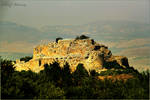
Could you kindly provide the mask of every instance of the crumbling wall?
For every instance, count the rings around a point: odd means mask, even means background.
[[[44,69],[44,65],[47,64],[51,64],[54,62],[58,62],[60,65],[60,67],[63,67],[67,62],[70,66],[70,68],[72,72],[76,70],[76,66],[80,63],[82,63],[87,70],[99,70],[103,69],[104,62],[117,61],[117,63],[121,66],[126,67],[128,64],[127,58],[119,56],[112,56],[112,54],[110,50],[105,46],[97,43],[93,43],[93,40],[89,39],[85,39],[81,40],[80,39],[76,40],[75,39],[71,39],[69,40],[59,40],[58,43],[54,42],[51,42],[47,45],[38,45],[35,49],[34,47],[33,55],[33,59],[25,63],[26,62],[18,62],[15,64],[16,70],[20,71],[23,70],[31,70],[35,72],[39,72],[39,71]]]

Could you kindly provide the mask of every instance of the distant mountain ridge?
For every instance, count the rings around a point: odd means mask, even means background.
[[[87,24],[79,25],[62,25],[46,26],[42,27],[41,30],[27,26],[20,25],[12,22],[0,22],[0,26],[1,32],[0,30],[1,35],[0,40],[1,41],[8,39],[12,42],[15,41],[20,40],[18,39],[30,42],[33,42],[46,39],[50,39],[55,40],[53,39],[59,36],[64,35],[66,35],[63,37],[68,38],[72,38],[72,37],[86,33],[90,33],[88,34],[91,38],[95,38],[96,40],[100,40],[104,38],[113,37],[112,38],[108,38],[112,40],[121,38],[126,39],[142,38],[146,38],[150,37],[150,28],[149,29],[150,25],[148,24],[140,23],[125,21],[118,21],[120,22],[112,21],[98,21],[100,22],[95,22]],[[101,38],[102,36],[103,38]],[[100,38],[97,38],[98,37]]]
[[[0,56],[4,59],[6,59],[16,61],[14,60],[19,59],[26,56],[32,56],[32,54],[28,53],[30,54],[26,53],[14,53],[4,52],[0,52]]]
[[[88,24],[76,25],[50,25],[44,26],[40,29],[38,29],[28,26],[17,24],[13,22],[0,22],[0,51],[2,56],[5,56],[6,53],[2,53],[10,51],[13,57],[13,52],[15,52],[15,51],[11,52],[11,50],[11,48],[15,48],[18,50],[21,48],[25,48],[30,45],[36,45],[42,42],[41,41],[41,40],[46,41],[44,40],[49,40],[51,41],[60,36],[64,37],[65,38],[71,38],[75,37],[79,35],[87,35],[97,41],[103,42],[104,44],[108,42],[111,46],[110,45],[110,50],[115,53],[121,53],[121,55],[125,56],[123,52],[127,52],[129,57],[131,57],[130,55],[134,56],[135,58],[139,58],[141,59],[136,62],[140,62],[140,60],[145,61],[142,64],[146,63],[146,67],[150,64],[146,62],[146,59],[150,59],[149,58],[150,53],[148,53],[150,46],[149,42],[146,40],[150,40],[150,24],[126,21],[95,21],[97,22],[86,23]],[[27,43],[23,46],[25,47],[21,46],[21,44],[18,45],[16,44],[22,41]],[[5,41],[9,42],[6,44],[8,45],[2,44]],[[123,43],[125,44],[121,46],[119,45],[122,45],[118,43]],[[133,63],[136,59],[131,59]],[[20,50],[20,52],[24,53],[24,51]],[[141,50],[143,50],[143,54],[142,56]],[[16,54],[16,58],[18,58],[18,54]],[[126,48],[128,47],[129,44],[131,48]],[[8,56],[8,58],[13,58],[10,56]],[[140,43],[136,41],[140,41],[142,43]],[[137,53],[134,53],[135,49]],[[147,56],[147,58],[141,58],[144,57]],[[135,43],[136,43],[138,44],[136,46]],[[130,52],[128,54],[127,50],[128,51]],[[134,44],[134,45],[130,45],[130,44]],[[22,54],[23,58],[24,54]],[[33,49],[29,50],[32,51],[32,50]],[[4,46],[4,45],[5,45],[5,49]],[[139,50],[137,49],[140,48]],[[138,65],[141,66],[143,65]]]

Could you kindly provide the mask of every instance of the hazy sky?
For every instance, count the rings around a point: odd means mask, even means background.
[[[94,21],[101,20],[125,20],[143,22],[149,23],[149,17],[150,19],[149,10],[149,0],[11,0],[11,2],[5,2],[10,0],[0,0],[0,20],[3,21],[10,21],[15,22],[19,24],[26,25],[39,28],[45,25],[52,25],[73,24],[83,24]]]

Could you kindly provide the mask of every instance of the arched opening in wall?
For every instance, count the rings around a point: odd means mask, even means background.
[[[39,60],[39,66],[41,66],[41,60]]]

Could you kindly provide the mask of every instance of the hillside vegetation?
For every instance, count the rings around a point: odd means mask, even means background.
[[[89,73],[85,70],[82,64],[78,64],[76,72],[70,73],[69,65],[67,64],[63,67],[65,68],[60,68],[59,64],[57,63],[56,62],[50,65],[46,64],[44,66],[44,70],[40,71],[39,73],[35,73],[29,70],[30,71],[23,71],[19,72],[14,70],[12,63],[12,61],[0,59],[1,61],[1,98],[4,99],[49,99],[53,98],[54,99],[58,98],[69,99],[87,99],[85,98],[92,99],[112,99],[110,98],[117,99],[149,99],[149,71],[144,72],[140,73],[136,70],[132,71],[130,69],[123,72],[118,70],[114,71],[112,70],[108,70],[99,74],[94,71],[92,71]],[[131,74],[135,77],[125,81],[123,80],[118,80],[114,81],[110,79],[106,79],[102,80],[97,79],[97,76],[118,75],[123,73],[129,74]]]

